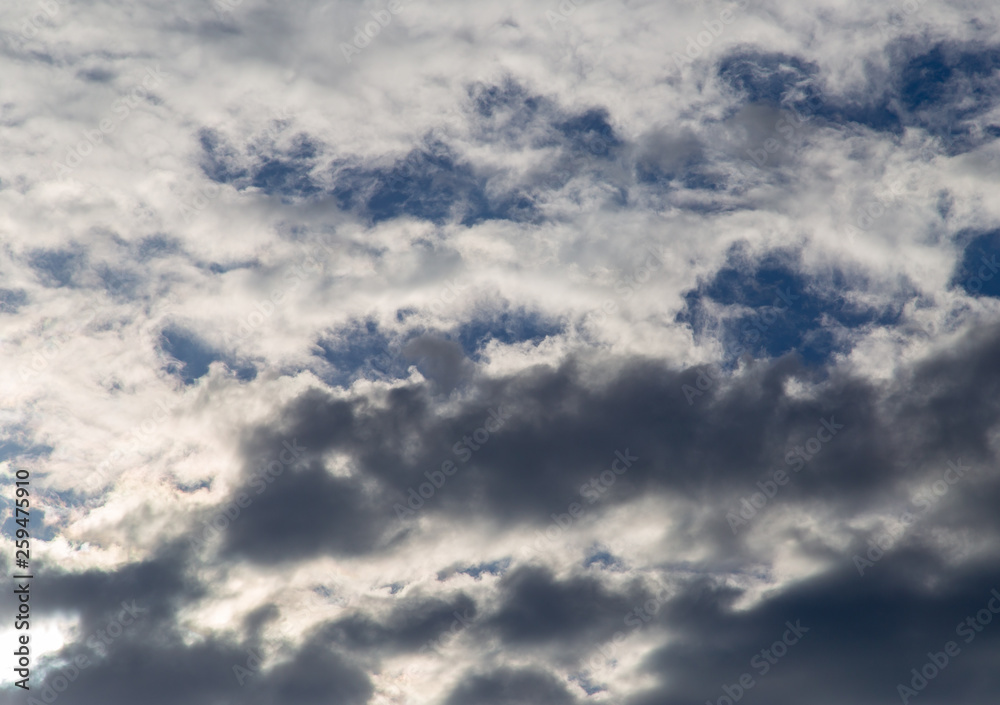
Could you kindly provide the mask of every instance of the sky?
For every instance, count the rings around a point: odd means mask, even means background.
[[[988,0],[811,0],[480,0],[299,0],[27,0],[0,5],[0,512],[3,574],[14,576],[16,473],[30,474],[30,691],[16,685],[16,580],[5,578],[0,610],[0,705],[736,705],[995,705],[1000,688],[1000,48],[997,4]]]

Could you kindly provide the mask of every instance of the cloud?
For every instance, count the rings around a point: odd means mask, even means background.
[[[303,9],[254,0],[129,6],[50,1],[0,10],[10,31],[0,41],[10,66],[0,116],[7,142],[0,180],[5,235],[0,257],[0,475],[3,536],[13,557],[16,472],[31,474],[32,691],[68,684],[58,702],[327,703],[678,703],[746,700],[886,703],[951,639],[962,649],[919,690],[919,703],[993,703],[996,635],[979,617],[996,587],[998,388],[997,29],[989,3],[799,4],[612,2],[373,4],[339,0]],[[11,656],[0,657],[0,692],[14,699]],[[368,28],[371,41],[346,62],[342,47]]]

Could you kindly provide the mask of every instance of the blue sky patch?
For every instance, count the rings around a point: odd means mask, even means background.
[[[562,187],[566,178],[553,184],[532,183],[496,188],[491,184],[492,174],[479,171],[441,140],[429,140],[393,162],[367,163],[350,156],[335,159],[327,174],[318,173],[324,145],[304,135],[298,136],[291,147],[279,150],[272,144],[255,145],[241,154],[217,131],[206,129],[199,133],[204,174],[217,183],[229,183],[240,191],[252,187],[288,202],[333,198],[339,207],[375,224],[406,216],[436,223],[457,222],[467,227],[491,220],[537,222],[541,216],[536,205],[545,189]],[[517,83],[509,80],[489,87],[479,84],[469,89],[471,108],[469,117],[483,142],[523,141],[532,148],[554,147],[563,151],[566,173],[584,169],[579,159],[601,162],[612,157],[625,143],[615,131],[607,108],[593,107],[577,112],[562,111],[552,100],[532,95]],[[715,188],[715,182],[701,173],[687,179],[693,188]]]
[[[38,249],[31,252],[28,257],[28,263],[37,273],[43,284],[48,287],[61,287],[68,286],[72,283],[74,276],[86,265],[86,253],[77,247],[60,249]]]
[[[611,151],[621,146],[622,142],[616,135],[614,130],[609,121],[609,115],[606,109],[600,108],[594,108],[556,124],[556,128],[566,139],[568,143],[574,150],[585,152],[602,157],[610,156]]]
[[[409,362],[399,354],[398,345],[380,330],[378,324],[373,320],[354,321],[347,326],[318,341],[319,355],[335,369],[332,379],[341,384],[346,384],[358,376],[370,375],[397,378],[405,377]]]
[[[983,125],[980,136],[973,132],[973,122],[994,108],[1000,95],[1000,50],[972,44],[961,45],[940,43],[928,48],[922,43],[907,39],[898,46],[902,57],[894,60],[895,69],[891,83],[880,85],[881,77],[873,77],[867,96],[825,98],[817,113],[832,123],[852,122],[881,131],[900,133],[906,127],[918,127],[944,140],[946,153],[953,154],[964,152],[982,142],[995,139],[1000,133],[993,125]]]
[[[1000,94],[1000,49],[975,45],[938,44],[926,49],[909,39],[900,44],[901,58],[895,59],[892,83],[880,84],[881,78],[874,75],[866,95],[830,95],[823,92],[816,80],[818,72],[814,64],[793,56],[763,51],[743,50],[721,59],[718,69],[718,76],[749,103],[766,103],[792,110],[805,115],[816,115],[831,124],[859,124],[875,130],[900,134],[905,127],[919,127],[946,140],[947,151],[953,154],[965,151],[984,139],[995,139],[1000,133],[1000,128],[991,124],[983,126],[979,138],[973,135],[970,121],[993,109]]]
[[[52,541],[59,533],[58,527],[45,524],[45,510],[37,507],[32,507],[30,511],[29,532],[31,538],[43,541]],[[11,516],[6,519],[0,529],[0,534],[12,540],[16,539],[18,529],[25,528],[17,523],[13,508],[13,502],[4,499],[3,504],[10,505]]]
[[[604,549],[595,548],[586,556],[583,563],[584,567],[598,566],[601,570],[610,570],[619,572],[624,570],[624,565],[620,558],[616,557],[608,551]]]
[[[1000,49],[969,45],[961,46],[938,44],[929,50],[911,57],[901,68],[898,89],[900,102],[908,113],[907,123],[922,127],[932,134],[947,139],[948,152],[953,154],[965,151],[983,138],[972,134],[971,122],[994,108],[1000,98]],[[986,139],[995,138],[986,132]]]
[[[161,234],[157,234],[140,239],[134,248],[136,259],[141,262],[145,262],[152,259],[182,252],[183,248],[180,242],[173,238]]]
[[[453,220],[469,225],[492,219],[525,220],[535,217],[533,200],[526,193],[504,193],[493,196],[487,194],[486,178],[480,176],[467,164],[459,160],[445,144],[434,142],[413,151],[390,166],[378,168],[354,166],[341,167],[336,173],[332,193],[342,209],[353,211],[375,223],[406,216],[441,224]]]
[[[545,99],[531,94],[521,85],[508,77],[503,81],[495,85],[476,84],[467,89],[476,113],[481,118],[501,121],[509,131],[520,131],[526,129],[529,124],[534,121],[541,108],[546,104]]]
[[[589,696],[606,691],[605,687],[600,685],[594,684],[590,678],[583,674],[574,674],[568,679],[572,682],[577,682],[582,690]]]
[[[506,572],[510,565],[511,561],[508,557],[495,561],[489,562],[467,567],[456,572],[470,576],[479,581],[483,574],[489,574],[495,576],[501,576]]]
[[[564,324],[547,319],[537,312],[529,312],[521,309],[516,311],[504,311],[477,318],[461,325],[455,333],[465,352],[471,359],[477,359],[483,348],[492,340],[496,340],[506,345],[510,345],[528,341],[537,344],[549,336],[555,336],[564,332]]]
[[[238,165],[240,156],[232,146],[217,131],[205,129],[199,133],[199,140],[203,153],[201,167],[206,176],[217,183],[237,184],[248,177],[249,173],[246,168]]]
[[[166,371],[181,378],[187,386],[193,384],[207,373],[212,362],[223,361],[234,371],[238,379],[246,381],[256,378],[256,370],[253,366],[236,364],[191,332],[178,328],[167,328],[161,334],[161,350],[172,359],[166,364]]]
[[[33,460],[47,456],[53,451],[53,447],[48,445],[34,443],[30,438],[28,433],[22,427],[11,427],[6,430],[7,441],[0,441],[0,461],[28,458]]]
[[[0,288],[0,313],[4,313],[8,314],[15,313],[27,302],[27,293],[22,289],[14,289]]]
[[[900,95],[903,105],[910,111],[942,108],[956,110],[959,103],[967,105],[957,114],[967,114],[979,111],[994,104],[997,85],[995,73],[1000,66],[1000,49],[961,49],[939,44],[928,51],[909,59],[902,69],[900,79]],[[972,97],[973,105],[967,104]]]
[[[251,147],[247,155],[241,155],[219,134],[211,130],[202,130],[200,140],[204,154],[202,168],[207,177],[218,183],[228,183],[240,190],[252,187],[260,190],[265,194],[277,196],[287,201],[312,197],[323,192],[312,175],[320,149],[318,144],[307,136],[297,135],[289,148],[280,151],[273,145]]]
[[[852,304],[841,292],[847,293],[848,280],[843,273],[836,272],[819,285],[798,272],[798,256],[789,252],[771,252],[756,260],[749,258],[741,245],[731,249],[728,264],[716,272],[713,277],[685,295],[685,307],[677,316],[677,321],[689,323],[696,336],[711,334],[719,336],[725,348],[727,361],[732,362],[746,352],[756,357],[777,357],[795,351],[808,363],[824,363],[833,353],[844,351],[843,332],[870,324],[888,325],[898,321],[902,306],[889,311],[881,311]],[[732,309],[732,313],[723,313],[717,321],[708,312],[706,301]]]
[[[970,296],[1000,297],[1000,229],[972,236],[965,247],[951,284],[960,286]],[[965,234],[966,239],[971,235]]]
[[[749,103],[766,103],[790,108],[800,105],[806,97],[814,92],[814,78],[818,68],[811,63],[790,55],[761,51],[742,50],[723,58],[719,63],[718,76]]]
[[[144,283],[144,278],[137,272],[128,268],[111,266],[102,263],[93,268],[100,278],[109,296],[119,300],[130,300],[137,296],[137,292]]]

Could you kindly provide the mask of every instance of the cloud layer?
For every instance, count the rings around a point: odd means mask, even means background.
[[[15,471],[31,471],[32,691],[16,688],[13,657],[0,657],[2,702],[262,704],[769,703],[775,705],[994,704],[1000,684],[992,665],[1000,653],[998,547],[1000,420],[1000,44],[990,3],[727,2],[333,2],[291,7],[259,0],[190,0],[174,4],[48,1],[0,10],[0,48],[7,65],[0,116],[7,157],[0,169],[4,237],[0,255],[0,401],[4,566],[13,575]],[[15,644],[15,601],[2,601],[4,644]]]

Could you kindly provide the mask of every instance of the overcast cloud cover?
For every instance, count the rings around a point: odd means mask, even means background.
[[[0,703],[32,705],[340,705],[701,705],[995,705],[1000,689],[1000,28],[994,1],[437,0],[178,0],[24,0],[0,5],[0,356],[0,471],[5,598],[0,603]],[[14,686],[14,479],[18,468],[32,472],[32,690]]]

